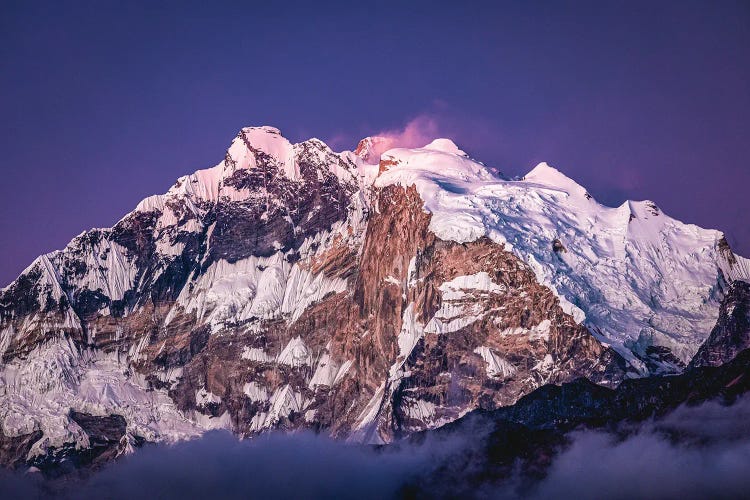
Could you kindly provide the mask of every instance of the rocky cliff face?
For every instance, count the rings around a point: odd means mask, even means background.
[[[742,351],[750,347],[750,283],[742,281],[737,281],[732,283],[722,303],[719,318],[716,325],[705,342],[698,351],[690,364],[691,367],[710,366],[719,366],[730,361]]]
[[[246,436],[268,429],[312,428],[341,438],[380,443],[445,424],[476,408],[491,409],[512,403],[545,383],[562,383],[582,376],[611,387],[627,377],[682,368],[682,357],[709,335],[703,324],[715,323],[724,290],[746,274],[747,261],[731,253],[719,233],[682,225],[653,209],[635,206],[640,222],[595,203],[580,187],[549,167],[538,167],[523,181],[498,178],[447,140],[437,140],[422,149],[373,153],[378,140],[363,141],[356,152],[335,153],[315,138],[293,146],[274,128],[243,128],[218,166],[181,178],[166,194],[148,198],[110,229],[96,229],[79,235],[64,250],[39,257],[16,281],[0,292],[0,458],[3,463],[52,467],[75,450],[99,450],[84,460],[115,456],[145,441],[178,440],[218,427]],[[667,270],[679,265],[689,270],[671,282]],[[680,246],[663,250],[671,239],[679,238]],[[602,275],[590,274],[594,263]]]

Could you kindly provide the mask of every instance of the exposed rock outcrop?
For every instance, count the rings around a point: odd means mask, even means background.
[[[740,352],[750,347],[750,283],[742,281],[736,281],[731,284],[722,304],[718,321],[711,333],[694,357],[690,364],[691,367],[707,366],[718,366],[730,361]]]

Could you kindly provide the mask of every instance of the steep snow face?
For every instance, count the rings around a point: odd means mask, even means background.
[[[298,180],[300,176],[299,168],[295,156],[295,147],[274,127],[244,127],[234,139],[227,151],[224,161],[211,168],[199,170],[190,175],[180,177],[167,193],[146,198],[138,204],[136,211],[148,212],[152,211],[165,212],[162,221],[162,227],[178,223],[179,216],[170,206],[170,201],[183,200],[187,201],[187,208],[195,215],[201,214],[205,209],[203,202],[217,202],[220,198],[229,201],[237,201],[247,197],[247,193],[233,189],[224,182],[236,172],[242,170],[251,170],[258,167],[258,157],[263,158],[273,162],[289,180]]]
[[[228,155],[233,161],[231,166],[233,170],[253,169],[257,165],[259,152],[276,160],[282,171],[287,178],[294,180],[299,178],[300,172],[295,159],[294,148],[290,142],[282,136],[280,131],[272,126],[244,128],[229,148]]]
[[[394,149],[383,154],[381,164],[386,167],[375,181],[377,188],[389,185],[415,186],[432,214],[430,229],[441,239],[466,242],[485,236],[504,244],[533,268],[539,281],[557,292],[564,310],[586,324],[603,342],[610,344],[640,369],[646,370],[640,360],[652,346],[668,347],[683,364],[690,359],[716,322],[725,280],[747,278],[747,260],[721,250],[723,234],[681,222],[666,216],[652,201],[628,202],[613,209],[598,203],[577,183],[545,163],[540,164],[520,180],[499,179],[481,164],[473,161],[448,140],[438,140],[421,149]]]
[[[128,422],[128,439],[138,435],[152,441],[163,440],[171,441],[199,435],[205,428],[189,421],[179,412],[165,391],[149,389],[143,381],[126,377],[123,372],[121,362],[116,355],[108,355],[94,350],[81,352],[68,339],[56,338],[37,348],[25,359],[16,359],[5,365],[0,375],[0,424],[5,435],[13,437],[39,430],[43,432],[43,436],[30,451],[30,457],[44,454],[53,449],[72,443],[81,448],[89,447],[88,436],[67,416],[70,409],[103,416],[114,414],[124,415]]]
[[[270,319],[286,316],[294,321],[311,304],[323,298],[327,294],[346,290],[346,280],[326,278],[323,274],[314,275],[298,265],[289,263],[285,255],[279,252],[269,257],[252,257],[233,263],[222,260],[214,263],[194,283],[192,288],[183,290],[176,303],[188,313],[195,312],[199,320],[209,322],[214,332],[222,329],[225,325],[257,318]],[[173,308],[175,314],[179,308]]]
[[[63,251],[49,254],[50,259],[55,269],[62,270],[64,274],[58,278],[74,285],[79,290],[99,291],[113,301],[122,300],[129,289],[133,288],[138,270],[132,258],[128,256],[127,249],[111,239],[109,230],[101,230],[99,238],[91,238],[92,233],[84,233],[73,239]],[[66,271],[73,266],[71,257],[75,258],[75,266],[80,266],[89,271],[78,276],[71,276]]]
[[[480,355],[487,364],[487,372],[490,377],[496,377],[502,379],[511,376],[516,373],[516,368],[510,363],[494,352],[489,348],[485,346],[481,346],[474,350],[474,352]]]

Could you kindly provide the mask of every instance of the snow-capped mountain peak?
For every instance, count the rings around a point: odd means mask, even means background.
[[[463,156],[467,156],[467,154],[456,145],[451,139],[443,138],[438,138],[423,147],[423,149],[433,150]]]
[[[30,457],[53,456],[61,450],[86,448],[86,438],[67,410],[127,419],[128,440],[174,440],[220,426],[247,435],[277,427],[327,429],[332,435],[378,442],[446,423],[475,408],[509,404],[540,385],[583,376],[610,385],[627,375],[680,371],[714,326],[728,282],[750,277],[750,263],[732,252],[721,233],[673,220],[649,201],[625,203],[615,209],[598,204],[578,183],[543,162],[521,180],[506,179],[470,157],[449,139],[437,139],[420,148],[392,148],[391,138],[363,138],[356,151],[337,153],[315,138],[294,145],[272,127],[243,127],[217,165],[182,177],[164,194],[145,199],[113,227],[83,232],[62,250],[41,257],[0,294],[0,440],[28,436]]]
[[[227,153],[227,176],[231,175],[234,171],[255,168],[259,162],[273,161],[288,178],[294,180],[299,178],[300,173],[295,161],[294,149],[292,145],[281,133],[277,128],[266,126],[260,127],[244,127],[233,141]]]
[[[586,189],[575,181],[547,163],[541,162],[522,178],[527,182],[560,189],[575,197],[585,197],[587,200],[591,198]]]

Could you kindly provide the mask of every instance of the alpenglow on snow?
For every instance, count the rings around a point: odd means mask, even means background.
[[[90,446],[80,413],[118,419],[124,432],[118,454],[143,441],[176,441],[219,427],[246,437],[267,429],[317,429],[339,438],[380,443],[452,421],[474,409],[509,405],[541,385],[583,377],[611,386],[626,378],[682,371],[715,326],[723,298],[732,283],[750,279],[750,262],[732,252],[722,234],[669,218],[651,201],[628,201],[614,208],[601,205],[580,185],[543,162],[519,180],[497,175],[446,139],[437,139],[421,148],[373,152],[378,138],[365,138],[356,150],[337,153],[315,138],[293,145],[271,126],[241,129],[218,165],[180,178],[167,193],[147,198],[111,228],[83,232],[64,249],[41,256],[0,293],[0,423],[3,439],[29,440],[29,457],[44,457]]]

